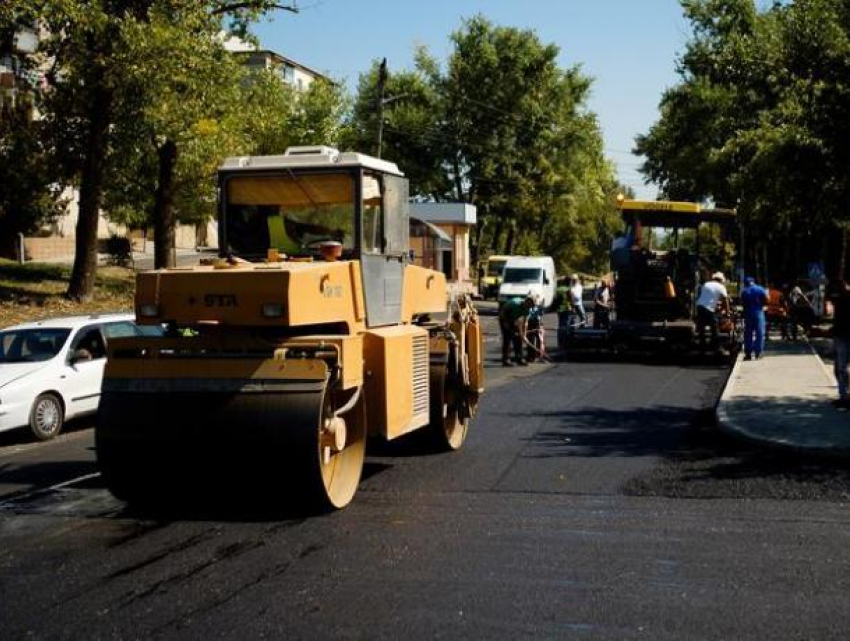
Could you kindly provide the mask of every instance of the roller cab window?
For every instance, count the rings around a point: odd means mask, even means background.
[[[320,252],[320,244],[326,240],[342,243],[342,257],[351,257],[357,249],[355,228],[355,177],[350,173],[298,173],[289,171],[275,175],[229,177],[223,184],[224,196],[223,228],[228,252],[248,260],[261,260],[266,258],[270,249],[289,256],[317,256]]]
[[[381,254],[401,257],[407,255],[409,244],[409,221],[408,186],[406,180],[396,176],[367,172],[363,174],[362,189],[362,200],[363,204],[362,215],[362,246],[364,254]]]

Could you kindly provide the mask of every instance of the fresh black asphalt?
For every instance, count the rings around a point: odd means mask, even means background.
[[[236,502],[142,514],[129,512],[102,489],[97,476],[47,492],[8,494],[0,506],[0,618],[4,638],[502,638],[843,638],[849,625],[850,523],[846,508],[850,479],[843,468],[767,455],[726,440],[714,428],[710,417],[729,369],[716,364],[585,359],[506,370],[490,365],[491,386],[463,450],[453,454],[427,454],[413,438],[373,449],[355,502],[344,511],[319,517],[277,513],[268,501],[245,493]],[[66,461],[75,474],[95,473],[87,430],[38,453],[0,449],[0,488],[10,473],[25,480],[28,466],[59,466]],[[275,488],[258,488],[257,496],[274,497]]]

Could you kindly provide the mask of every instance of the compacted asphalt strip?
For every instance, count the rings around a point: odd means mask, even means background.
[[[452,454],[426,454],[412,437],[379,447],[369,456],[359,492],[350,508],[321,518],[280,512],[274,499],[278,488],[256,488],[258,498],[133,513],[106,492],[95,477],[45,491],[7,497],[0,508],[0,615],[7,638],[196,637],[515,638],[520,636],[610,638],[841,637],[850,623],[846,602],[850,548],[847,544],[849,480],[845,470],[764,455],[727,439],[712,424],[713,409],[730,369],[722,365],[594,358],[502,370],[497,364],[498,341],[489,343],[490,386],[463,450]],[[32,450],[9,456],[0,452],[4,472],[25,466]],[[86,451],[86,429],[75,439],[52,446],[56,458],[72,446]]]

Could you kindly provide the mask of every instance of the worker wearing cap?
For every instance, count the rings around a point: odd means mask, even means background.
[[[514,361],[521,365],[526,365],[527,363],[522,354],[522,337],[526,335],[528,313],[535,304],[535,298],[530,295],[524,298],[518,297],[509,299],[503,303],[499,311],[499,322],[502,335],[502,366],[512,366],[509,356],[511,346],[513,347]]]
[[[711,345],[713,350],[717,350],[719,346],[718,313],[728,299],[728,293],[725,287],[725,276],[720,272],[715,272],[709,281],[702,285],[697,302],[697,327],[699,335],[700,350],[705,352],[705,328],[709,327],[711,334]]]
[[[740,297],[744,312],[745,327],[744,331],[745,353],[745,360],[750,360],[754,357],[759,360],[763,351],[765,338],[765,327],[766,323],[765,312],[768,301],[768,293],[766,289],[756,284],[755,280],[752,276],[745,278],[745,287],[742,291]]]

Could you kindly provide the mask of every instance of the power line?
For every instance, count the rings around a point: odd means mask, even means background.
[[[461,137],[447,134],[442,131],[438,132],[429,127],[417,132],[395,126],[389,123],[385,123],[384,127],[388,130],[411,139],[434,143],[451,143],[480,151],[488,151],[491,147],[477,142],[472,142]],[[616,166],[615,171],[617,180],[629,186],[639,186],[643,189],[647,186],[645,182],[646,176],[636,168]],[[521,184],[520,180],[494,179],[471,175],[466,175],[467,179],[483,183],[502,184]],[[643,163],[635,163],[636,167]]]

